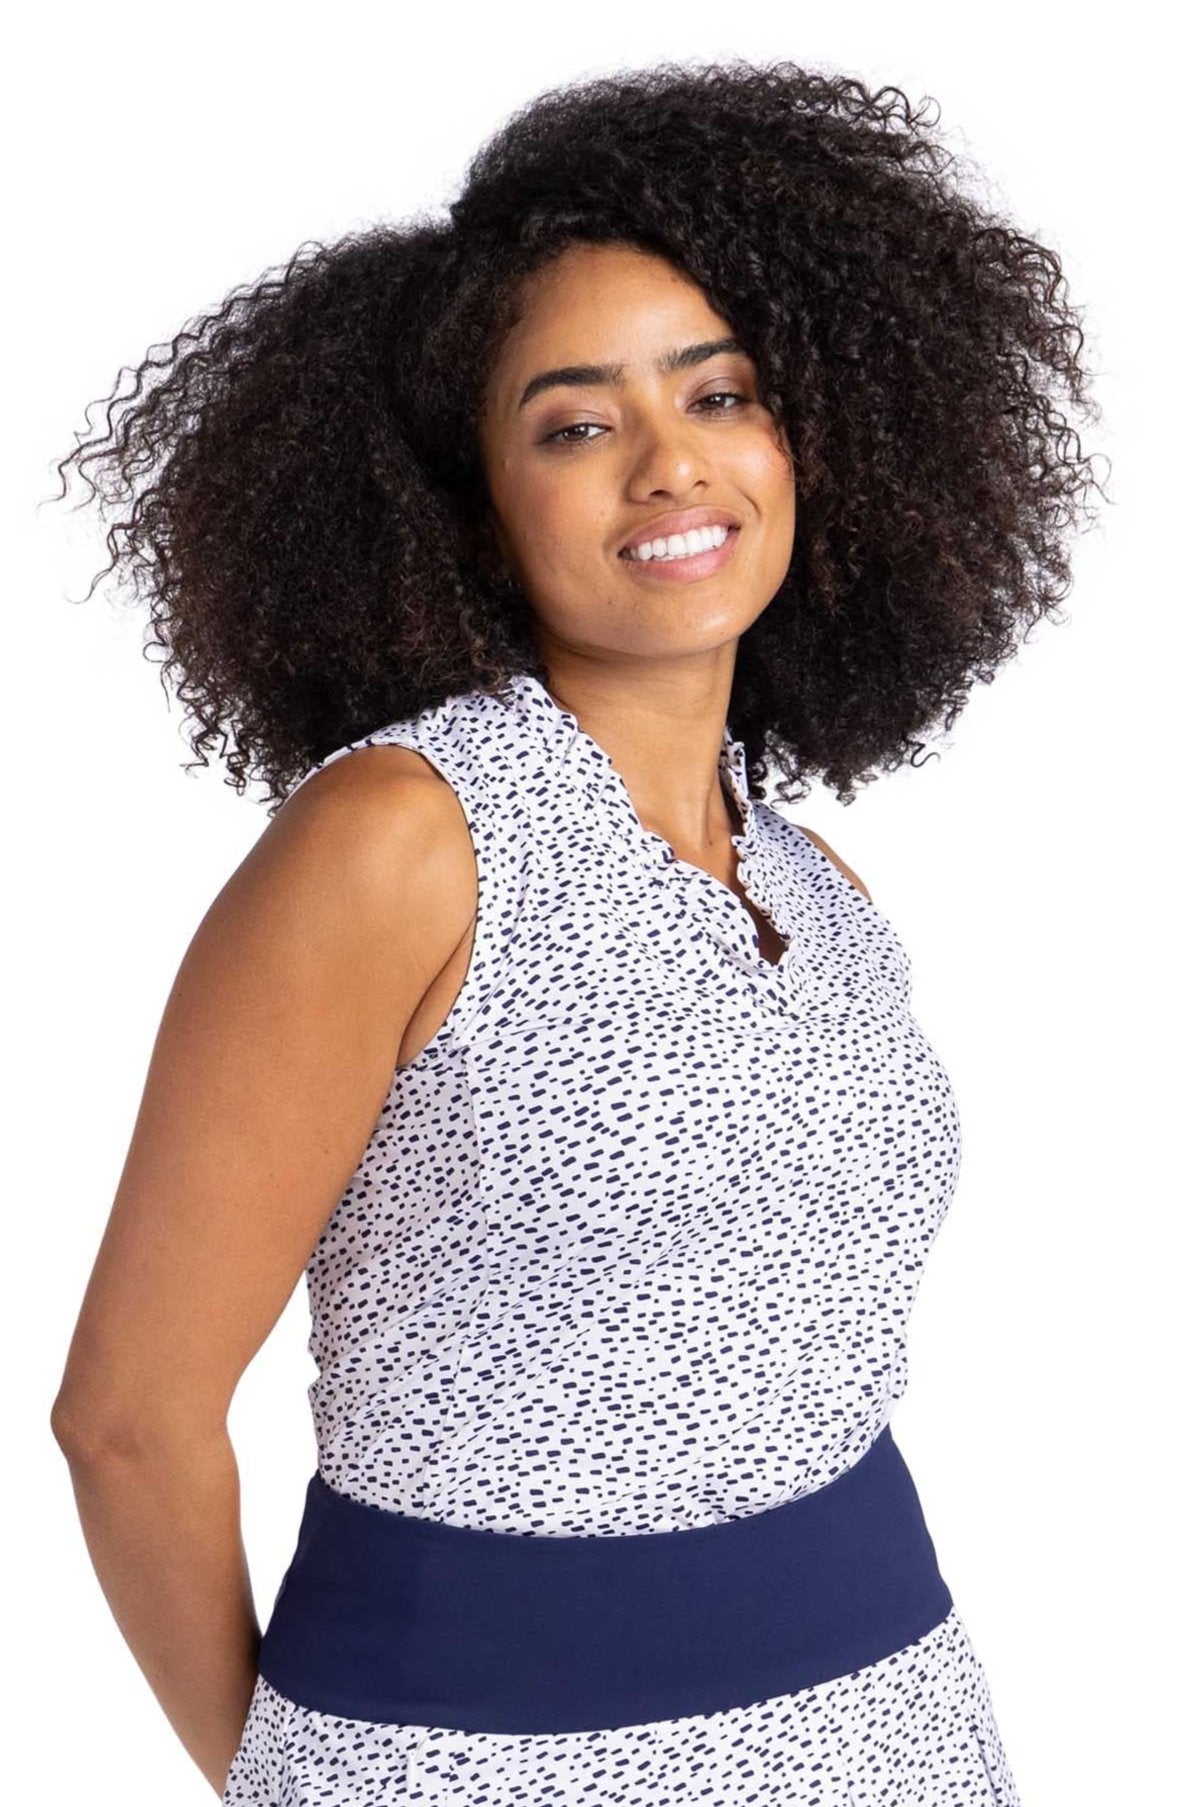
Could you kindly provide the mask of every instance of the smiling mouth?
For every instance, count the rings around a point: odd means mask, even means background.
[[[707,578],[732,558],[740,530],[738,526],[728,526],[723,540],[716,546],[703,547],[699,552],[641,558],[630,548],[621,549],[618,557],[632,575],[654,581],[687,582]]]
[[[660,563],[683,562],[707,552],[720,550],[723,546],[739,529],[734,523],[723,523],[723,538],[714,546],[707,545],[695,552],[667,550],[671,539],[683,539],[683,535],[653,536],[643,542],[637,542],[620,549],[619,557],[636,563]],[[667,547],[664,552],[651,551],[647,558],[641,557],[638,548],[641,543],[651,546],[657,545]]]

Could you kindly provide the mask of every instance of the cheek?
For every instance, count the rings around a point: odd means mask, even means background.
[[[794,496],[795,476],[794,466],[789,447],[783,438],[775,437],[772,442],[770,450],[770,463],[778,482]]]
[[[772,526],[779,526],[784,534],[793,535],[795,520],[796,497],[793,465],[788,453],[774,440],[761,446],[756,462],[756,492]]]
[[[509,555],[530,578],[542,570],[557,572],[581,559],[589,543],[588,529],[589,509],[583,502],[581,480],[551,460],[530,462],[505,455],[496,460],[492,474],[493,505],[504,524]]]
[[[788,446],[771,426],[765,426],[756,431],[741,450],[741,460],[747,480],[765,493],[793,489],[793,468]]]
[[[588,482],[579,475],[565,473],[530,486],[520,509],[524,554],[532,564],[561,569],[578,567],[596,560],[599,548],[605,545],[608,534],[613,533],[613,518],[608,515]]]

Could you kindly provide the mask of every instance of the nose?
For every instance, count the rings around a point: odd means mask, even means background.
[[[682,494],[710,478],[711,469],[709,454],[700,439],[698,429],[691,423],[674,414],[647,417],[631,436],[632,451],[628,477],[630,492],[636,496],[652,493]]]

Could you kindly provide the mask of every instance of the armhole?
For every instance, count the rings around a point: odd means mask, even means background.
[[[477,904],[468,963],[462,983],[442,1024],[413,1059],[394,1070],[395,1079],[434,1064],[446,1053],[463,1050],[470,1042],[472,1026],[493,995],[501,975],[512,915],[503,895],[501,851],[506,821],[505,811],[485,807],[481,792],[461,773],[455,759],[435,732],[393,725],[335,749],[302,776],[290,796],[315,773],[341,757],[370,746],[395,744],[420,755],[449,786],[459,805],[469,833],[476,871]]]

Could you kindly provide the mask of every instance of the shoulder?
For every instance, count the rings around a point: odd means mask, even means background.
[[[440,808],[439,799],[444,799],[443,808],[454,796],[453,789],[435,763],[414,747],[380,739],[371,743],[356,742],[339,748],[304,776],[278,811],[278,818],[300,806],[310,808],[330,807],[326,800],[338,797],[341,805],[362,803],[366,808],[388,810],[389,801],[405,795],[418,807]]]
[[[281,866],[320,890],[332,889],[343,907],[372,915],[387,928],[392,923],[407,942],[423,946],[436,961],[452,949],[467,930],[476,909],[476,857],[463,809],[454,787],[421,753],[408,747],[383,743],[345,749],[309,774],[280,807],[260,843],[274,842]]]
[[[474,857],[463,808],[452,783],[422,754],[406,745],[382,743],[346,748],[306,777],[279,809],[270,828],[300,840],[311,840],[353,861],[363,874],[398,869],[406,875],[434,875],[447,885],[473,873]]]
[[[806,836],[850,881],[869,901],[873,901],[864,884],[855,872],[834,851],[816,831],[796,825],[798,831]]]

